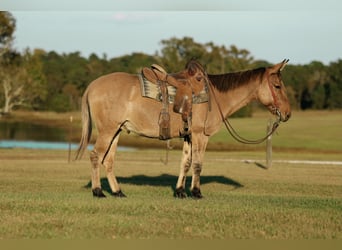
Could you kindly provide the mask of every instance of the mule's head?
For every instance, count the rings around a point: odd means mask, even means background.
[[[278,116],[280,120],[285,122],[290,118],[291,114],[291,110],[286,91],[284,84],[281,78],[281,72],[284,68],[289,60],[285,58],[282,62],[270,67],[266,68],[265,72],[263,76],[262,83],[259,89],[258,93],[258,97],[259,101],[269,109],[271,113]]]

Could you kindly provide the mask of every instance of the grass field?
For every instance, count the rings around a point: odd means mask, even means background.
[[[177,178],[180,152],[171,151],[168,166],[161,164],[160,156],[164,151],[150,150],[141,150],[134,152],[119,152],[116,171],[123,190],[129,198],[120,199],[109,197],[107,181],[103,178],[104,188],[108,197],[104,199],[94,199],[91,194],[89,178],[90,166],[87,159],[68,164],[66,152],[60,151],[17,150],[1,150],[0,181],[0,235],[1,239],[16,238],[82,238],[150,238],[205,239],[257,238],[268,239],[342,239],[342,165],[315,165],[278,163],[268,170],[258,167],[263,161],[264,156],[262,152],[235,152],[231,154],[223,152],[207,152],[202,179],[202,192],[205,198],[201,200],[186,199],[182,200],[173,198],[173,189]],[[338,159],[339,155],[331,154],[329,159]],[[277,158],[282,159],[288,155],[277,154]],[[320,159],[326,158],[326,154],[316,155]],[[252,161],[244,162],[244,158],[255,160],[257,164]]]
[[[107,199],[93,199],[90,188],[90,165],[87,155],[80,161],[67,163],[68,154],[64,151],[12,149],[0,149],[0,239],[90,239],[95,238],[120,239],[342,239],[342,165],[325,164],[289,163],[284,160],[342,161],[341,132],[342,117],[340,112],[325,112],[314,115],[310,112],[301,114],[280,127],[279,135],[274,136],[273,166],[269,169],[262,168],[265,163],[265,153],[262,145],[247,151],[245,146],[239,151],[210,151],[206,153],[201,180],[201,189],[205,199],[198,200],[188,199],[181,200],[173,198],[173,191],[178,175],[181,152],[176,149],[169,152],[169,165],[163,165],[160,158],[165,158],[165,150],[147,149],[117,153],[116,174],[123,190],[128,197],[124,199],[113,198],[109,194],[108,184],[104,175],[102,180]],[[246,136],[258,136],[254,133],[248,134],[247,124],[254,124],[253,129],[263,128],[265,123],[265,115],[258,115],[250,119],[237,119],[233,121]],[[223,131],[212,139],[212,147],[235,147],[231,139]],[[190,178],[187,183],[189,188]]]

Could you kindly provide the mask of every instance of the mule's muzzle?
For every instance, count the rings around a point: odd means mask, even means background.
[[[291,112],[287,113],[284,113],[286,114],[281,116],[281,121],[284,122],[288,121],[289,120],[291,116]]]
[[[288,121],[291,116],[291,112],[286,112],[282,113],[279,109],[273,106],[269,106],[270,112],[274,115],[278,117],[278,121],[280,122],[284,122]]]
[[[289,120],[291,116],[291,112],[285,112],[283,115],[277,108],[276,110],[276,114],[281,122],[285,122]]]

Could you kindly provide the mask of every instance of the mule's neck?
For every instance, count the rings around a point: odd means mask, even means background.
[[[252,101],[258,99],[258,91],[261,84],[264,71],[264,67],[259,69],[253,70],[234,73],[230,73],[222,75],[209,75],[209,79],[211,80],[213,87],[213,98],[215,98],[214,102],[217,102],[225,118],[229,116],[240,109],[248,104]]]

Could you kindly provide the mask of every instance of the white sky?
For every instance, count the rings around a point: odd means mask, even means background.
[[[109,58],[137,52],[152,54],[161,49],[159,41],[173,37],[181,38],[185,36],[191,37],[197,42],[203,43],[210,42],[228,47],[234,45],[241,49],[247,49],[255,59],[261,59],[276,63],[287,57],[294,64],[304,64],[317,60],[327,64],[342,58],[342,0],[309,1],[301,0],[274,1],[270,0],[230,0],[212,0],[208,1],[194,0],[175,0],[171,1],[153,0],[136,1],[128,0],[81,0],[75,0],[65,5],[66,0],[53,1],[47,0],[32,0],[22,3],[18,0],[1,0],[0,9],[11,11],[17,21],[16,37],[14,46],[20,51],[27,47],[32,48],[41,48],[47,51],[53,50],[59,53],[80,51],[85,57],[94,52],[100,56],[106,53]]]

